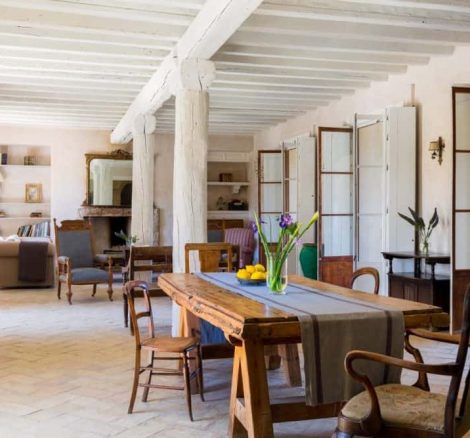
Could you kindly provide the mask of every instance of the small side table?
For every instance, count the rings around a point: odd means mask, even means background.
[[[425,254],[410,252],[382,252],[383,257],[389,262],[388,278],[389,294],[392,297],[405,299],[413,301],[421,302],[441,307],[445,312],[449,312],[450,306],[450,275],[435,274],[435,264],[450,264],[450,255],[434,253]],[[414,268],[413,272],[393,272],[393,259],[414,259]],[[431,273],[423,273],[421,270],[421,263],[422,259],[427,264],[431,266]]]

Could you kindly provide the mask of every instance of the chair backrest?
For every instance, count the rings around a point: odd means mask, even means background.
[[[139,330],[138,321],[143,318],[147,318],[147,334],[149,339],[155,337],[155,332],[152,309],[149,292],[149,287],[147,282],[143,281],[129,281],[125,285],[130,317],[136,343],[136,347],[139,348],[141,344],[141,335]],[[135,289],[141,289],[143,293],[143,298],[144,310],[141,312],[137,312],[135,305]]]
[[[94,260],[94,244],[93,239],[92,226],[90,222],[82,220],[65,220],[61,222],[61,226],[59,227],[55,218],[54,219],[55,239],[57,256],[65,256],[71,259],[72,268],[92,267]]]
[[[227,271],[232,271],[233,267],[234,245],[227,243],[187,243],[185,246],[185,272],[190,274],[190,251],[197,251],[199,256],[200,268],[200,272],[216,272],[220,270],[222,258],[222,254],[226,254],[226,267]]]
[[[239,267],[242,267],[248,264],[252,263],[253,256],[253,252],[255,248],[255,240],[253,230],[250,228],[230,228],[225,230],[224,235],[224,242],[230,243],[234,245],[238,245],[240,249],[240,254]]]
[[[350,286],[352,288],[355,281],[358,277],[365,275],[369,275],[373,277],[374,279],[374,291],[373,289],[374,294],[378,294],[380,286],[380,276],[378,270],[372,267],[364,267],[359,269],[354,272],[353,273],[351,277]]]
[[[133,281],[135,272],[140,272],[149,271],[159,273],[168,272],[172,272],[172,246],[132,246],[130,250],[129,263],[129,279]]]

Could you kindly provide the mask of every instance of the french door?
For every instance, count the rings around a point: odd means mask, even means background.
[[[470,182],[470,88],[453,87],[453,126],[454,142],[453,165],[453,195],[452,218],[453,227],[452,232],[452,308],[451,312],[453,329],[460,329],[462,322],[462,312],[464,295],[467,285],[470,281],[470,192],[469,188]]]
[[[319,268],[320,280],[342,286],[349,286],[353,268],[353,169],[352,136],[353,130],[349,128],[331,128],[319,127],[319,134],[318,180],[319,196],[319,210],[320,214],[319,229]]]

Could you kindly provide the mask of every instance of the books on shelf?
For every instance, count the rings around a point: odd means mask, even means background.
[[[17,235],[20,237],[51,237],[50,221],[46,221],[35,224],[23,225],[18,228]]]

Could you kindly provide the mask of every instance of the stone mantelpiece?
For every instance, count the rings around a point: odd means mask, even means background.
[[[83,206],[79,208],[79,215],[81,218],[98,217],[130,217],[132,216],[131,212],[131,208],[99,206]]]
[[[97,252],[101,253],[105,250],[114,249],[121,245],[112,244],[114,232],[119,230],[113,230],[113,219],[126,219],[125,223],[121,223],[123,230],[129,235],[131,231],[131,219],[132,215],[131,208],[116,207],[108,206],[81,206],[78,211],[80,217],[86,219],[90,219],[93,224],[95,239],[95,244]],[[154,208],[154,228],[153,233],[154,245],[159,245],[160,241],[160,212],[158,208]]]

